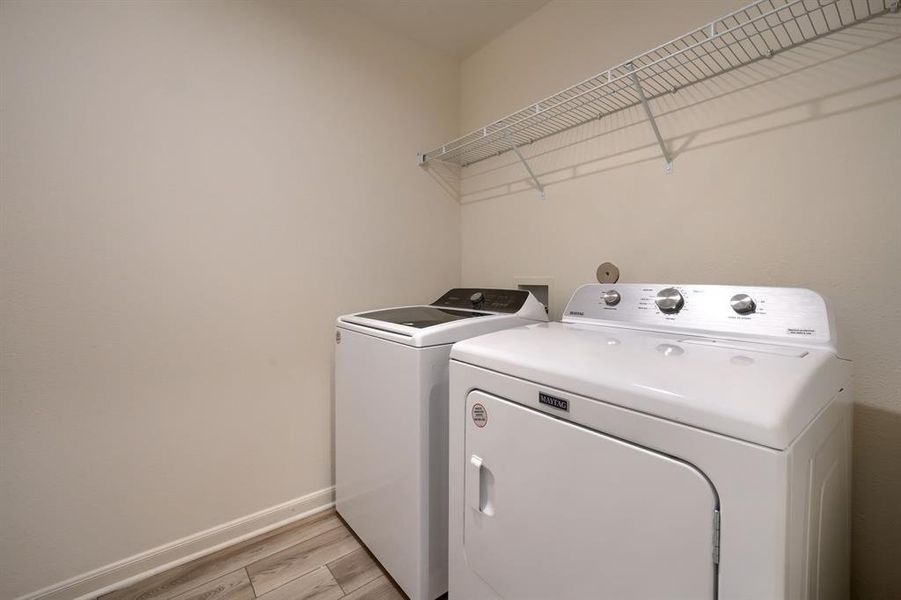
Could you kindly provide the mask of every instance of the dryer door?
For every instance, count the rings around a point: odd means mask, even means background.
[[[715,597],[714,522],[718,506],[715,492],[701,472],[689,464],[482,392],[471,392],[467,399],[464,508],[464,545],[467,563],[504,600],[586,599],[591,598],[693,600]]]

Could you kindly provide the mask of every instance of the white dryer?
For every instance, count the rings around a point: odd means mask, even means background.
[[[833,321],[821,296],[806,289],[690,285],[584,285],[573,294],[561,323],[539,324],[462,341],[452,349],[450,387],[449,540],[450,598],[467,600],[714,599],[846,598],[849,592],[849,501],[851,418],[850,362],[838,351]]]
[[[487,289],[452,289],[430,305],[398,307],[343,316],[337,320],[335,365],[336,435],[336,509],[411,600],[432,600],[447,591],[447,435],[448,363],[451,344],[462,339],[547,319],[545,307],[528,291]]]

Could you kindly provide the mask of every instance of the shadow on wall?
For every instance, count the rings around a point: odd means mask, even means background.
[[[866,405],[856,404],[854,414],[854,440],[867,439],[867,444],[854,443],[853,489],[860,489],[861,482],[866,482],[870,492],[863,496],[855,495],[852,504],[853,523],[852,550],[852,588],[855,592],[854,597],[863,600],[901,598],[901,570],[899,566],[901,546],[901,414]],[[861,574],[879,574],[879,580],[864,578]],[[866,554],[859,552],[859,548],[867,548]],[[858,564],[865,558],[869,564]]]
[[[457,201],[459,201],[461,193],[460,185],[461,175],[461,167],[450,163],[435,163],[424,167],[426,171],[448,196]]]
[[[897,58],[901,52],[901,18],[891,15],[878,18],[740,68],[651,100],[656,119],[678,170],[678,158],[692,151],[883,104],[900,99],[901,65]],[[555,183],[586,177],[640,163],[659,162],[662,175],[664,161],[641,107],[636,105],[521,148],[541,183],[550,185],[549,198]],[[464,203],[484,201],[533,189],[529,178],[515,156],[509,153],[462,168],[459,183],[460,200]],[[449,194],[455,191],[454,172],[444,165],[435,165],[429,172]]]

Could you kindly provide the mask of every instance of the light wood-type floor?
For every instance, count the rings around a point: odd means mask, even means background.
[[[328,510],[161,573],[122,589],[100,596],[99,600],[252,600],[257,597],[263,600],[400,600],[407,599],[333,510]]]

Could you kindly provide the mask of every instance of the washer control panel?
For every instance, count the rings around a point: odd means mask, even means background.
[[[522,290],[496,289],[458,288],[449,291],[433,303],[431,306],[481,310],[502,313],[516,313],[521,309],[528,298],[530,292]]]
[[[564,312],[564,322],[597,322],[601,324],[705,334],[722,334],[728,337],[762,338],[780,338],[793,343],[828,343],[834,340],[829,314],[824,299],[818,294],[808,289],[743,286],[650,284],[617,284],[587,284],[576,290]]]

